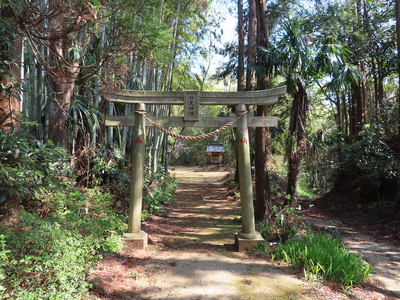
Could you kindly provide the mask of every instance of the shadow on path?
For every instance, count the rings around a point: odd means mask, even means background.
[[[177,198],[162,217],[158,216],[143,224],[143,230],[149,234],[149,245],[147,250],[134,250],[126,249],[117,255],[108,255],[95,272],[96,280],[95,289],[99,299],[162,299],[247,300],[332,299],[338,300],[349,299],[340,292],[336,293],[326,286],[316,283],[307,282],[288,272],[287,268],[274,265],[263,255],[252,255],[236,252],[234,245],[234,233],[241,230],[240,209],[237,203],[226,200],[226,188],[222,185],[227,172],[212,172],[193,167],[194,168],[178,168],[174,170],[178,184]],[[367,299],[390,299],[372,291]]]
[[[149,235],[149,249],[139,251],[126,249],[117,258],[121,274],[131,274],[131,278],[121,278],[115,277],[109,279],[113,284],[101,283],[102,289],[99,293],[104,299],[226,299],[232,300],[257,299],[316,299],[310,297],[311,291],[308,284],[272,265],[262,258],[253,258],[246,253],[236,252],[234,246],[234,233],[241,230],[239,205],[226,200],[226,188],[222,185],[227,172],[203,172],[198,168],[176,168],[175,175],[178,183],[177,198],[168,209],[168,216],[155,218],[143,224],[143,228]],[[111,269],[112,260],[110,256],[110,269],[103,262],[103,270],[97,271],[97,274]],[[115,272],[109,276],[116,276]]]

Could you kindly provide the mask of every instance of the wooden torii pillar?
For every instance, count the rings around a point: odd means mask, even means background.
[[[219,128],[233,121],[232,127],[237,127],[239,179],[241,199],[242,231],[235,234],[235,243],[238,251],[246,250],[264,241],[260,233],[255,230],[252,182],[248,127],[272,127],[277,126],[277,117],[260,117],[247,114],[247,105],[267,105],[275,103],[280,95],[285,94],[286,86],[268,90],[236,92],[206,92],[192,91],[170,92],[138,91],[123,90],[107,93],[108,100],[115,103],[135,104],[135,114],[131,116],[106,116],[106,126],[135,126],[132,138],[132,168],[128,222],[128,232],[123,234],[123,239],[129,242],[132,248],[143,249],[147,247],[147,234],[141,230],[142,195],[145,146],[145,127],[155,126],[152,122],[163,127],[198,127]],[[184,105],[184,117],[163,117],[146,114],[147,120],[143,115],[146,111],[146,105]],[[199,117],[199,105],[220,105],[235,106],[235,115],[228,117]],[[238,115],[244,115],[235,122]]]

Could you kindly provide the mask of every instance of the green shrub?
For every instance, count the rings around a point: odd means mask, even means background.
[[[282,209],[277,206],[273,206],[269,215],[268,214],[268,218],[256,224],[256,230],[261,233],[263,238],[268,241],[277,241],[282,242],[296,235],[299,230],[298,221],[298,216],[294,213],[295,208],[288,206],[284,206]]]
[[[37,140],[24,129],[16,133],[8,134],[0,132],[0,152],[3,153],[0,157],[0,182],[3,182],[0,186],[0,204],[12,198],[17,198],[23,201],[32,197],[37,190],[43,187],[50,190],[56,190],[65,186],[69,183],[67,179],[72,172],[70,165],[70,158],[62,148],[56,147],[50,143],[44,144]]]
[[[63,149],[55,147],[51,144],[44,144],[34,139],[28,132],[22,130],[14,134],[0,133],[0,152],[4,153],[0,158],[0,204],[5,204],[10,200],[17,199],[22,206],[20,214],[0,225],[0,295],[0,299],[80,299],[88,291],[89,285],[86,281],[87,271],[96,263],[103,253],[121,250],[121,236],[126,226],[126,219],[114,210],[115,204],[114,198],[109,192],[98,189],[78,189],[73,187],[73,183],[70,179],[74,175],[70,167],[71,159]],[[99,163],[95,172],[106,174],[108,178],[116,179],[119,175],[120,160],[114,166],[113,162]]]
[[[76,231],[66,229],[60,224],[54,220],[41,220],[36,216],[23,210],[20,217],[21,222],[12,227],[3,227],[5,245],[3,251],[7,251],[7,257],[3,258],[3,273],[7,276],[3,280],[4,293],[10,299],[81,299],[81,295],[88,290],[88,284],[85,280],[87,272],[100,256],[93,251],[96,241],[89,236],[84,236]]]
[[[118,148],[109,149],[105,147],[101,147],[93,148],[89,147],[76,152],[73,158],[72,163],[77,173],[76,182],[79,187],[94,187],[106,184],[112,184],[120,186],[129,186],[129,179],[126,160]]]
[[[313,274],[320,276],[326,280],[339,283],[348,288],[356,284],[360,284],[368,277],[372,267],[360,257],[353,253],[350,253],[341,243],[340,239],[332,237],[326,233],[316,233],[314,234],[309,234],[288,240],[286,244],[278,245],[274,254],[274,258],[282,259],[286,261],[296,268],[303,268],[306,278]]]
[[[63,225],[65,229],[76,231],[84,235],[89,235],[96,243],[94,249],[104,252],[112,252],[117,251],[121,248],[120,238],[126,226],[126,217],[121,216],[112,210],[113,200],[112,195],[108,192],[96,189],[72,189],[61,192],[50,192],[42,189],[41,192],[36,194],[36,200],[43,204],[39,210],[48,212],[45,216],[48,220],[54,220]]]
[[[344,153],[343,160],[340,166],[340,170],[345,174],[361,180],[368,180],[372,185],[379,186],[384,179],[389,179],[396,176],[398,169],[398,163],[399,161],[395,154],[384,140],[377,126],[366,126],[367,130],[360,132],[358,140],[352,144],[344,148]]]
[[[149,213],[156,213],[164,208],[164,206],[170,204],[173,199],[175,199],[175,193],[177,186],[177,184],[173,176],[172,176],[165,171],[162,171],[146,176],[144,186],[144,190],[143,201],[144,211],[145,215],[142,215],[142,218]]]
[[[2,247],[0,251],[0,297],[11,299],[79,299],[89,288],[86,278],[88,270],[96,263],[103,253],[121,250],[121,236],[126,226],[126,221],[112,210],[113,200],[110,194],[101,190],[89,189],[78,190],[70,188],[63,191],[53,192],[43,188],[35,192],[34,199],[35,205],[30,212],[23,208],[19,217],[19,222],[0,226]],[[40,211],[40,217],[36,212]]]
[[[9,254],[10,250],[7,250],[5,246],[6,242],[5,239],[5,235],[1,234],[0,237],[0,295],[2,295],[2,293],[5,293],[4,279],[6,278],[6,273],[4,269],[5,266],[7,266],[8,256],[8,252]]]

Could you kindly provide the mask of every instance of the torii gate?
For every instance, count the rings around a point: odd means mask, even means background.
[[[250,116],[247,112],[247,105],[267,105],[275,103],[280,95],[285,94],[286,86],[259,91],[227,92],[206,92],[192,91],[170,92],[140,91],[121,90],[117,92],[111,92],[107,94],[109,102],[128,104],[135,104],[135,116],[106,116],[106,126],[133,126],[132,145],[132,166],[128,223],[128,232],[123,234],[123,239],[129,242],[131,247],[137,249],[143,249],[147,247],[148,234],[141,230],[141,220],[144,164],[145,146],[145,127],[153,126],[161,130],[165,127],[203,127],[220,128],[210,134],[216,135],[220,131],[232,126],[237,128],[239,180],[241,200],[242,231],[235,234],[235,244],[238,251],[246,250],[264,241],[260,233],[255,230],[254,208],[248,131],[248,127],[272,127],[277,126],[277,117],[268,117]],[[146,105],[184,105],[184,117],[179,117],[146,116]],[[199,105],[220,105],[235,106],[235,116],[225,117],[199,117]],[[201,137],[209,137],[205,135]]]

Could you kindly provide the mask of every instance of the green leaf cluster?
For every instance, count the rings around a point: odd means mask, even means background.
[[[3,288],[0,295],[9,299],[80,299],[88,290],[90,285],[86,280],[88,272],[101,257],[103,253],[119,251],[122,246],[120,236],[126,228],[126,220],[113,211],[114,202],[113,197],[109,193],[94,189],[81,190],[75,189],[70,189],[54,192],[43,188],[36,193],[34,200],[37,206],[31,211],[22,208],[16,221],[0,226],[2,233],[2,248],[0,252],[0,274],[4,275],[0,283]]]
[[[113,185],[117,188],[119,187],[123,188],[129,185],[129,178],[127,170],[127,161],[118,148],[112,148],[101,146],[96,147],[87,147],[80,151],[76,152],[73,158],[72,164],[76,172],[76,182],[79,187],[94,187],[104,185],[104,184]]]
[[[165,171],[161,170],[159,172],[152,174],[146,176],[144,184],[144,189],[143,204],[144,208],[142,217],[145,219],[149,213],[156,213],[162,210],[164,206],[169,204],[176,198],[175,193],[177,186],[174,176]]]
[[[68,177],[72,171],[69,164],[70,158],[64,150],[55,146],[50,143],[43,143],[37,140],[26,130],[20,130],[19,132],[8,134],[0,132],[0,151],[2,154],[0,158],[0,181],[3,183],[0,187],[0,203],[7,201],[8,199],[17,197],[22,201],[28,199],[33,196],[34,192],[38,190],[42,187],[49,189],[56,189],[68,185]]]
[[[42,143],[33,138],[27,130],[22,130],[16,133],[0,133],[0,148],[2,154],[0,158],[0,195],[3,208],[11,201],[22,205],[19,214],[0,225],[1,236],[0,241],[0,298],[15,299],[81,299],[82,295],[88,291],[89,285],[86,281],[88,271],[103,253],[117,251],[122,247],[120,237],[126,226],[126,219],[113,210],[119,205],[109,192],[98,189],[76,189],[70,178],[75,177],[70,164],[71,158],[63,149]],[[100,164],[96,172],[101,173],[106,167]],[[108,171],[113,168],[109,166]]]
[[[36,216],[25,211],[21,211],[21,222],[12,228],[8,227],[2,228],[4,235],[5,246],[3,250],[8,252],[4,259],[6,264],[1,267],[6,277],[3,281],[3,298],[6,294],[9,299],[79,299],[83,292],[87,290],[88,285],[85,281],[86,272],[96,259],[91,253],[90,239],[84,237],[77,232],[67,230],[55,220],[41,220]]]
[[[360,181],[366,180],[370,182],[370,184],[376,187],[379,187],[381,183],[387,179],[391,179],[396,177],[398,172],[398,157],[384,140],[380,131],[376,126],[367,126],[365,131],[360,132],[358,140],[351,144],[345,147],[344,151],[343,160],[340,165],[340,170],[344,176],[353,177]]]

